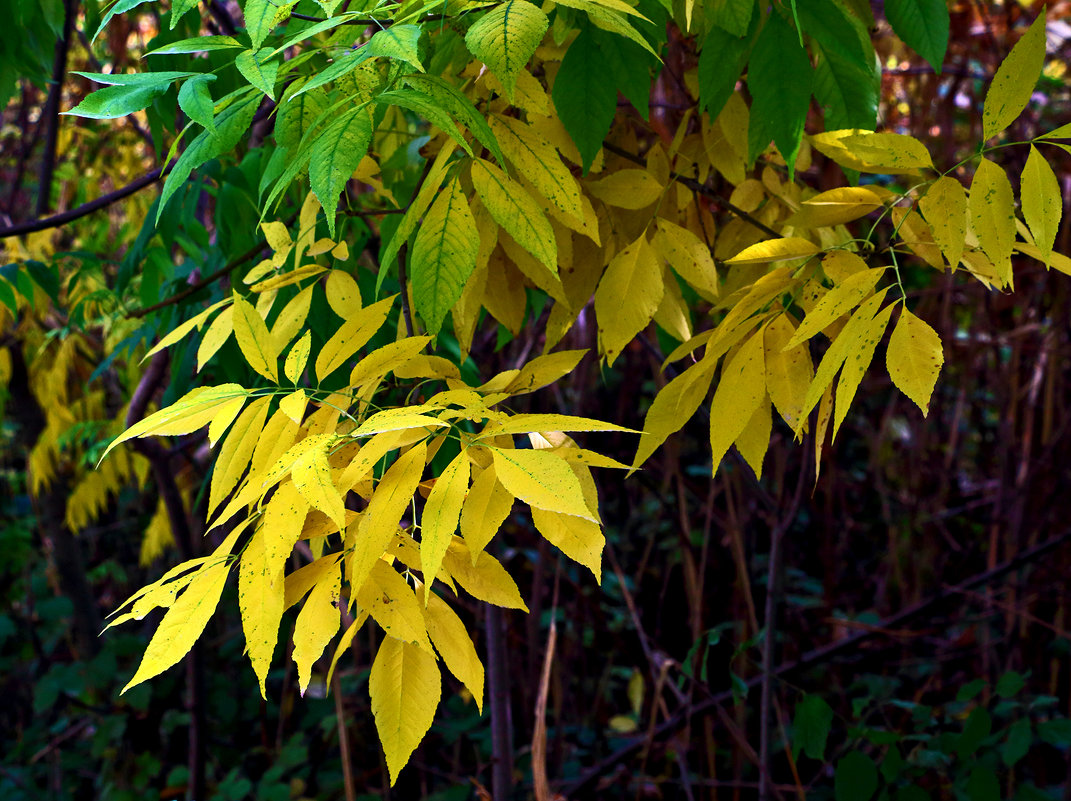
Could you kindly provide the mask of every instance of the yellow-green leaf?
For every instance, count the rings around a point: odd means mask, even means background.
[[[587,183],[590,194],[598,198],[608,205],[633,210],[642,209],[655,203],[662,195],[664,188],[652,174],[643,169],[624,169],[613,172],[605,178]]]
[[[379,412],[372,415],[349,435],[356,438],[369,436],[387,431],[394,431],[417,428],[438,428],[448,425],[435,417],[423,414],[412,407],[400,407]]]
[[[433,337],[427,336],[408,337],[380,347],[363,358],[352,370],[349,379],[349,386],[356,387],[378,380],[393,370],[403,366],[423,349]]]
[[[218,441],[241,411],[245,404],[246,397],[238,397],[223,405],[210,422],[208,436],[210,447],[214,447]]]
[[[281,353],[296,335],[305,323],[311,306],[313,287],[309,286],[302,290],[284,306],[271,330],[271,348],[276,354]]]
[[[894,384],[920,408],[924,416],[928,413],[928,405],[944,360],[942,344],[939,336],[930,325],[913,314],[905,306],[889,340],[886,356],[887,369]]]
[[[772,429],[772,419],[770,398],[768,394],[763,396],[762,400],[734,444],[740,454],[747,464],[751,467],[757,478],[761,479],[764,459],[770,440]]]
[[[791,349],[806,341],[862,302],[873,290],[885,268],[875,268],[859,272],[849,276],[829,291],[825,295],[806,316],[791,339],[784,347]]]
[[[710,413],[710,438],[713,471],[717,470],[722,458],[733,443],[741,434],[766,395],[764,332],[764,327],[749,338],[723,367],[711,404]]]
[[[521,184],[508,177],[503,171],[493,164],[483,159],[475,159],[472,163],[471,173],[473,185],[481,200],[493,219],[519,244],[557,276],[557,249],[554,231],[542,210],[529,193]],[[512,0],[507,5],[531,5],[522,0]]]
[[[846,417],[849,408],[863,377],[872,362],[875,349],[885,331],[893,309],[892,304],[878,312],[862,331],[861,336],[853,344],[845,359],[837,386],[835,397],[835,408],[832,437],[834,440],[841,425]]]
[[[662,270],[654,251],[643,234],[615,256],[607,267],[594,294],[595,313],[599,326],[600,347],[610,365],[627,344],[649,324],[658,308],[664,293]]]
[[[969,206],[974,232],[983,251],[990,259],[1006,285],[1011,282],[1011,265],[1010,260],[1016,236],[1014,196],[1010,182],[1004,170],[984,157],[980,162],[972,182],[969,195]]]
[[[983,108],[983,138],[987,140],[1005,129],[1025,109],[1041,73],[1045,57],[1046,41],[1045,31],[1046,15],[1042,12],[1000,65],[987,92]]]
[[[492,462],[475,477],[464,501],[460,517],[460,529],[474,563],[509,515],[515,500],[498,479]]]
[[[471,53],[480,60],[500,79],[512,103],[518,73],[524,68],[546,33],[549,23],[546,14],[536,6],[526,0],[509,0],[493,9],[471,27],[464,38]]]
[[[285,557],[268,560],[265,549],[265,539],[268,533],[263,524],[257,528],[244,549],[239,567],[238,596],[243,631],[246,639],[248,656],[259,682],[262,697],[266,697],[266,680],[278,638],[278,631],[284,607],[285,580],[284,575]]]
[[[384,323],[394,300],[393,295],[363,309],[353,317],[345,322],[324,345],[317,357],[315,364],[315,370],[318,381],[322,381],[331,373],[343,364],[371,339]]]
[[[299,381],[307,363],[311,348],[311,331],[306,331],[298,341],[293,345],[284,362],[284,373],[288,380],[295,384]]]
[[[298,668],[299,690],[302,697],[309,684],[312,665],[322,654],[327,645],[339,630],[340,620],[337,604],[340,595],[341,577],[339,568],[332,564],[323,577],[316,583],[295,620],[293,659]]]
[[[101,457],[101,461],[119,444],[133,438],[154,435],[162,436],[186,434],[196,430],[209,423],[225,406],[237,397],[248,397],[250,391],[237,384],[230,383],[216,386],[195,388],[170,406],[147,417],[130,427],[112,442]]]
[[[435,658],[414,645],[387,636],[380,645],[369,676],[369,689],[372,710],[393,785],[396,781],[399,773],[430,727],[441,696],[441,677]]]
[[[597,582],[601,584],[601,559],[605,541],[601,528],[598,524],[584,518],[532,508],[532,518],[536,529],[553,545],[569,558],[586,567],[594,574]]]
[[[428,633],[435,648],[451,672],[471,693],[481,713],[482,707],[484,680],[484,669],[466,627],[446,602],[425,587],[424,591],[428,598],[426,602],[425,621]]]
[[[497,606],[527,610],[515,582],[499,561],[489,554],[483,553],[474,564],[468,549],[462,540],[454,538],[443,560],[443,565],[449,574],[468,592],[475,598]]]
[[[774,318],[765,328],[765,363],[767,391],[774,406],[785,421],[793,430],[797,429],[803,415],[804,400],[813,378],[814,369],[807,344],[801,344],[795,347],[787,347],[796,330],[789,317],[783,314]]]
[[[463,451],[451,461],[438,478],[427,499],[421,520],[420,554],[425,585],[430,589],[454,534],[458,527],[459,520],[469,483],[469,461]]]
[[[910,170],[933,167],[932,161],[929,151],[919,140],[907,135],[887,132],[865,132],[844,137],[839,141],[849,154],[878,167],[897,170]]]
[[[508,491],[520,500],[532,507],[577,516],[598,522],[597,516],[588,509],[579,481],[568,463],[559,457],[545,451],[526,449],[511,449],[495,447],[491,449],[497,476]]]
[[[200,636],[216,608],[228,576],[230,565],[228,561],[221,561],[200,571],[165,615],[146,649],[139,667],[134,676],[122,690],[123,694],[132,687],[157,675],[178,662],[190,649]]]
[[[411,281],[414,304],[432,336],[438,333],[447,314],[460,298],[465,285],[476,266],[476,260],[479,247],[479,234],[467,199],[462,190],[459,178],[455,176],[433,203],[415,237],[411,261]]]
[[[333,483],[331,470],[327,460],[326,447],[317,447],[307,451],[296,460],[290,471],[295,485],[311,506],[325,513],[341,530],[345,525],[345,510],[342,496]]]
[[[533,186],[563,214],[578,221],[582,221],[584,214],[579,183],[562,161],[553,145],[532,127],[521,120],[495,115],[489,119],[491,128],[499,142],[504,154],[519,174],[524,176]]]
[[[953,177],[943,176],[934,183],[919,202],[920,211],[931,229],[934,240],[949,263],[954,268],[958,266],[964,250],[966,231],[967,209],[967,195],[961,183]]]
[[[412,500],[425,466],[427,449],[425,442],[420,442],[396,460],[381,478],[364,513],[360,519],[355,548],[349,558],[347,580],[355,590],[362,587],[374,565],[378,561],[397,531],[400,519]]]
[[[200,329],[211,315],[222,306],[231,302],[231,298],[227,298],[214,304],[178,326],[161,339],[155,346],[148,351],[141,361],[143,362],[158,352],[179,341],[195,328]]]
[[[421,219],[437,195],[442,181],[450,165],[449,160],[457,146],[452,141],[448,141],[441,148],[430,168],[427,177],[417,193],[411,201],[396,230],[384,249],[380,262],[383,265],[389,265],[393,262],[402,246],[417,228]],[[386,275],[387,269],[382,269],[377,284],[377,295],[382,277]]]
[[[719,292],[717,272],[713,258],[707,246],[694,232],[660,218],[657,223],[658,227],[652,243],[657,253],[665,259],[676,273],[694,289],[704,299],[712,301],[718,297]]]
[[[234,299],[234,336],[247,362],[254,371],[275,383],[278,383],[278,353],[274,351],[271,337],[264,321],[255,308],[241,297],[236,295]]]
[[[1062,195],[1058,181],[1051,167],[1032,144],[1022,176],[1020,193],[1023,215],[1037,246],[1044,256],[1048,268],[1052,250],[1062,217]]]
[[[786,220],[784,224],[800,228],[815,228],[842,224],[867,215],[883,205],[881,198],[873,191],[865,187],[839,187],[818,194],[804,201],[799,209]]]
[[[669,436],[682,428],[698,409],[709,390],[713,379],[716,362],[703,360],[694,364],[672,380],[659,391],[647,412],[641,437],[633,463],[634,468],[640,467]]]
[[[200,372],[203,367],[227,341],[233,332],[233,325],[234,307],[230,306],[222,311],[209,326],[198,347],[197,356],[197,372]]]
[[[780,239],[768,240],[760,242],[746,248],[735,256],[726,261],[732,264],[754,264],[789,260],[813,256],[819,252],[819,248],[813,243],[808,240],[798,237],[786,237]]]
[[[608,431],[629,432],[633,430],[615,424],[589,418],[556,414],[517,414],[503,420],[491,423],[476,436],[478,440],[497,436],[536,432],[567,431]]]

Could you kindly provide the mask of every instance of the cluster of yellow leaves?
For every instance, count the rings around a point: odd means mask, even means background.
[[[393,778],[428,729],[440,696],[439,658],[482,706],[483,667],[465,626],[439,594],[444,589],[504,607],[526,608],[513,578],[485,549],[519,500],[530,507],[534,525],[550,543],[600,577],[603,539],[592,467],[627,466],[579,447],[566,432],[626,430],[607,422],[565,415],[511,414],[496,407],[502,402],[560,380],[577,365],[584,351],[553,352],[470,388],[450,361],[423,353],[430,336],[402,337],[369,351],[366,346],[385,324],[393,297],[364,306],[357,284],[346,271],[302,264],[300,251],[288,269],[289,255],[301,249],[281,228],[264,226],[277,254],[245,277],[255,302],[237,293],[187,322],[157,345],[165,347],[201,326],[200,365],[232,334],[248,364],[269,383],[256,390],[233,384],[200,387],[126,430],[108,450],[134,437],[187,434],[208,425],[208,439],[217,451],[209,492],[209,528],[238,523],[213,555],[182,564],[126,601],[113,625],[160,607],[168,609],[128,688],[154,676],[180,660],[206,626],[230,572],[235,568],[247,652],[263,692],[284,611],[298,605],[293,652],[302,693],[313,679],[313,665],[328,652],[327,680],[363,621],[371,617],[387,635],[373,665],[369,686],[373,709]],[[376,393],[391,372],[400,381],[437,381],[443,389],[412,405],[379,409]],[[322,292],[338,320],[334,335],[316,347],[304,326],[313,292]],[[338,245],[328,241],[305,247],[305,254],[337,253]],[[309,563],[287,574],[287,566],[298,544]],[[437,477],[424,478],[437,455],[447,463]],[[344,367],[349,371],[341,386],[332,377]],[[302,215],[314,220],[315,200]]]

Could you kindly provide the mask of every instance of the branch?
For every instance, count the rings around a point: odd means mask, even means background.
[[[675,172],[670,172],[670,178],[683,184],[693,191],[712,199],[728,211],[768,235],[775,238],[781,238],[782,234],[769,227],[742,209],[734,205],[708,186],[694,179]],[[622,149],[604,140],[603,147],[612,153],[640,165],[644,165],[645,161],[639,156]]]
[[[47,213],[51,200],[51,186],[55,167],[59,120],[59,108],[68,57],[70,41],[74,27],[75,10],[73,6],[75,0],[64,0],[64,21],[62,35],[56,42],[52,78],[42,116],[42,120],[45,126],[44,147],[39,173],[36,213],[39,217]]]
[[[97,211],[125,198],[158,181],[163,176],[163,170],[157,168],[114,191],[65,212],[17,224],[4,228],[0,228],[0,239],[31,233],[61,226]]]
[[[852,650],[875,635],[889,629],[896,629],[912,619],[922,616],[949,598],[990,582],[1009,572],[1030,564],[1071,540],[1071,529],[1020,553],[1015,557],[993,568],[977,574],[955,586],[946,586],[928,599],[909,606],[886,618],[876,625],[845,638],[805,653],[795,661],[779,665],[770,672],[774,677],[784,677],[826,662],[836,656]],[[647,740],[638,738],[627,745],[606,757],[562,790],[563,795],[571,799],[591,797],[599,778],[644,748]],[[734,694],[731,689],[714,695],[693,707],[679,711],[655,730],[655,737],[666,738],[688,725],[692,719],[715,711],[733,700]],[[745,685],[750,689],[761,684],[762,676],[758,675],[748,680]]]

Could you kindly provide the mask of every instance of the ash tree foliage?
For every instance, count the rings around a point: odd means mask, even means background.
[[[769,5],[748,0],[412,0],[391,4],[246,0],[234,35],[217,30],[201,3],[177,0],[159,5],[165,26],[134,72],[79,74],[100,86],[65,113],[107,121],[150,110],[166,176],[124,272],[125,286],[148,307],[162,281],[147,255],[157,231],[191,208],[191,186],[217,186],[216,204],[234,204],[235,225],[260,226],[253,253],[266,257],[211,285],[213,303],[176,289],[154,346],[142,345],[117,323],[106,340],[133,394],[145,358],[199,370],[235,346],[248,368],[242,380],[195,387],[125,427],[117,420],[96,472],[80,477],[68,514],[74,527],[95,515],[118,486],[147,475],[135,438],[185,435],[206,428],[215,463],[206,487],[182,487],[225,535],[216,550],[183,562],[121,604],[110,626],[166,609],[128,689],[179,663],[203,632],[229,580],[236,583],[247,652],[262,693],[278,647],[283,614],[297,606],[292,652],[303,693],[318,667],[330,677],[360,627],[375,624],[384,633],[367,686],[392,782],[432,724],[446,669],[483,705],[484,665],[451,600],[464,593],[493,606],[526,609],[515,580],[486,548],[519,501],[541,536],[600,580],[604,541],[593,469],[633,471],[697,413],[709,415],[712,471],[734,446],[758,477],[775,423],[815,450],[836,437],[866,372],[882,369],[925,416],[945,356],[941,340],[908,306],[901,268],[910,262],[1000,291],[1013,291],[1017,253],[1071,274],[1071,259],[1053,250],[1062,212],[1060,188],[1044,152],[1071,135],[1068,125],[1024,143],[1005,133],[1029,102],[1045,58],[1044,16],[1027,28],[987,89],[979,151],[959,164],[936,164],[925,142],[876,125],[881,70],[868,33],[875,22],[868,3],[808,0]],[[564,381],[585,355],[591,347],[608,370],[629,347],[663,348],[665,382],[648,409],[629,464],[584,447],[587,432],[626,431],[614,421],[513,411],[514,399]],[[940,71],[950,23],[944,0],[888,0],[886,17],[905,44]],[[0,295],[13,317],[61,301],[88,314],[85,291],[61,293],[33,255],[31,243]],[[491,329],[504,341],[534,327],[535,356],[497,375],[485,375],[467,357],[478,332]],[[50,420],[32,458],[35,480],[48,482],[66,420]],[[59,383],[79,355],[74,347],[35,369],[35,381]],[[651,92],[668,80],[685,109],[671,128]],[[118,0],[98,20],[98,37],[122,14],[138,14],[147,0]],[[838,165],[840,185],[820,192],[811,186],[818,162]],[[250,186],[257,208],[221,190],[223,170]],[[1029,151],[1022,174],[1009,176],[998,160],[1006,147]],[[596,343],[568,339],[582,315],[595,316]],[[312,561],[287,572],[299,542]],[[157,544],[169,535],[162,510],[153,522]]]

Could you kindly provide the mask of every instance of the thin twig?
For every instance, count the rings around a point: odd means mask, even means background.
[[[64,0],[64,20],[62,34],[56,43],[52,77],[42,117],[45,126],[44,147],[39,173],[36,213],[38,217],[47,214],[51,200],[51,187],[55,166],[59,124],[59,109],[67,63],[69,49],[76,13],[73,0]]]

